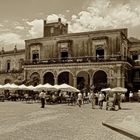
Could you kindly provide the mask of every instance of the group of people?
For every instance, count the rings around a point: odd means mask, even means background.
[[[95,92],[91,91],[92,92],[88,93],[89,101],[91,103],[92,109],[95,109],[95,105],[99,105],[99,108],[102,109],[103,107],[103,103],[105,100],[108,104],[109,100],[112,104],[112,108],[115,108],[115,105],[118,105],[118,109],[121,109],[121,104],[120,106],[121,100],[121,94],[119,93],[111,93],[107,92],[109,93],[104,93],[100,91],[99,92]],[[79,106],[80,108],[83,102],[83,97],[82,93],[78,93],[78,97],[77,102]]]
[[[103,102],[106,101],[106,109],[109,103],[109,105],[112,104],[112,108],[115,108],[117,104],[117,108],[120,109],[121,109],[121,103],[123,99],[124,101],[125,95],[126,94],[122,94],[118,92],[113,92],[115,93],[109,92],[104,92],[100,91],[96,92],[90,91],[92,92],[88,92],[86,96],[87,98],[88,96],[88,102],[91,103],[91,106],[93,110],[95,107],[95,105],[98,105],[101,110],[103,107]],[[80,91],[77,95],[76,93],[76,98],[77,104],[80,108],[84,102],[84,100],[85,94],[81,92]],[[44,108],[45,106],[45,101],[46,95],[45,91],[42,90],[39,95],[39,96],[41,100],[41,108]],[[133,95],[134,96],[132,92],[130,90],[129,97],[129,98],[130,103],[133,99]],[[63,94],[62,92],[61,95]],[[140,97],[140,94],[139,95]]]

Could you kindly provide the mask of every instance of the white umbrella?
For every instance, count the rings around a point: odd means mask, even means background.
[[[59,85],[58,88],[59,90],[71,92],[80,92],[78,89],[67,84],[61,84],[63,85]]]
[[[5,90],[14,90],[18,89],[18,86],[14,84],[10,84],[8,83],[2,86],[4,87],[1,87]]]
[[[59,85],[55,84],[57,85],[52,86],[58,90],[60,89],[60,85]]]
[[[127,92],[127,89],[122,87],[114,87],[116,88],[112,88],[111,91],[114,92],[119,92],[123,93]]]
[[[38,84],[40,85],[35,86],[34,91],[39,91],[44,90],[44,86],[42,84]]]
[[[36,88],[34,86],[30,85],[31,86],[27,86],[28,90],[34,90]]]
[[[47,84],[44,85],[40,84],[36,86],[34,90],[37,91],[45,90],[46,91],[53,91],[51,90],[56,91],[57,89],[55,87],[47,83]]]
[[[50,84],[48,83],[47,82],[44,86],[48,92],[48,90],[51,91],[56,91],[58,89],[56,88]]]
[[[105,88],[100,90],[106,92],[111,91],[111,88]]]
[[[3,85],[0,85],[0,89],[3,89]]]
[[[27,86],[23,84],[21,85],[19,85],[18,88],[20,90],[29,90]]]

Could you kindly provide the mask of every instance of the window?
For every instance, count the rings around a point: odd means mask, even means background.
[[[37,50],[33,50],[32,53],[32,58],[33,62],[37,62],[39,59],[39,51]]]
[[[138,55],[137,54],[133,54],[132,57],[133,60],[138,60]]]
[[[50,29],[50,33],[53,34],[54,32],[54,27],[51,27]]]
[[[10,60],[7,60],[7,72],[11,71],[10,70]]]
[[[104,58],[104,49],[102,48],[102,44],[101,46],[97,46],[96,51],[96,57],[100,59],[100,58]]]
[[[62,43],[60,44],[61,50],[60,49],[61,53],[60,51],[61,54],[60,55],[62,56],[60,56],[62,60],[66,60],[67,59],[69,55],[68,50],[68,43]]]

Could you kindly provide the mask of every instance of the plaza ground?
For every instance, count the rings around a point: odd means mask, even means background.
[[[116,111],[106,111],[104,107],[101,111],[97,106],[96,109],[91,109],[91,104],[84,104],[80,109],[77,105],[75,106],[68,106],[67,104],[47,105],[44,109],[40,108],[40,103],[27,104],[24,102],[9,102],[0,102],[0,140],[119,140],[117,139],[126,140],[130,140],[130,138],[108,128],[102,125],[102,121],[110,121],[114,122],[114,121],[118,122],[125,117],[135,115],[133,116],[140,117],[140,103],[122,103],[122,110]],[[140,118],[136,119],[140,120]]]

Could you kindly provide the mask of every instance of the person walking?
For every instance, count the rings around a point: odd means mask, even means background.
[[[101,110],[103,106],[103,102],[105,98],[105,94],[104,96],[103,92],[99,92],[98,100],[99,102],[99,107]]]
[[[92,109],[96,108],[95,107],[95,103],[96,99],[95,100],[96,97],[94,92],[92,91],[90,96],[90,100],[92,105]]]
[[[46,94],[44,90],[42,90],[39,95],[39,96],[41,100],[41,108],[44,108],[45,106],[45,100]]]
[[[80,91],[78,94],[78,98],[77,101],[80,108],[82,104],[82,95]]]
[[[133,93],[134,92],[130,91],[129,96],[129,101],[132,102],[133,100]]]
[[[121,104],[120,106],[121,102],[121,93],[116,92],[114,95],[115,97],[114,96],[115,101],[114,99],[115,103],[116,104],[118,105],[118,109],[121,109]]]

